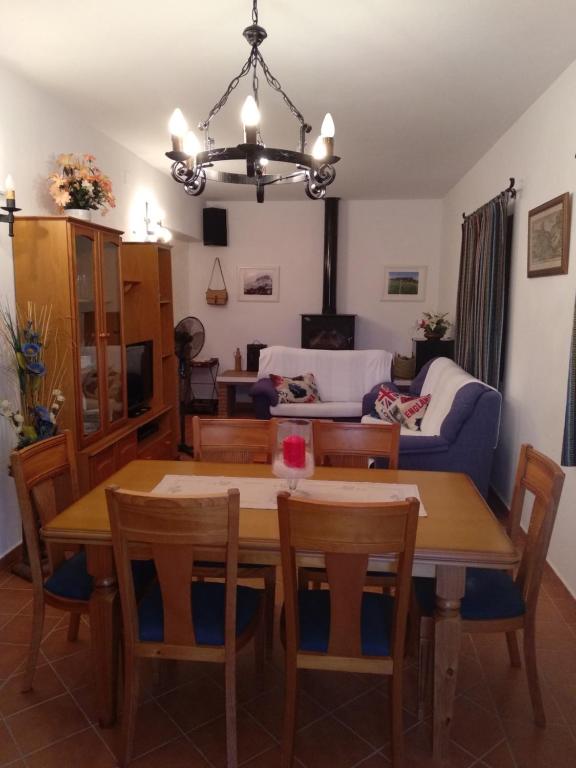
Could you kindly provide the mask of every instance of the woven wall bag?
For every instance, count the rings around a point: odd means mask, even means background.
[[[224,277],[219,258],[217,257],[214,262],[214,263],[210,278],[209,285],[206,291],[206,298],[207,304],[212,305],[223,306],[227,304],[228,300],[228,294],[225,283]],[[222,280],[223,288],[216,289],[211,287],[214,277],[216,267],[218,267]]]

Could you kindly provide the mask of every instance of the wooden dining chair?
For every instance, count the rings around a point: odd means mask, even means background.
[[[120,765],[127,766],[131,759],[138,699],[139,665],[143,659],[169,659],[225,663],[227,767],[237,768],[236,708],[236,652],[255,636],[257,663],[261,669],[264,659],[263,595],[260,590],[237,585],[239,522],[239,491],[233,488],[225,494],[208,497],[165,497],[108,487],[106,492],[119,585],[124,627],[124,697]],[[151,558],[155,564],[157,580],[138,602],[130,573],[131,562]],[[201,557],[205,560],[216,559],[225,563],[225,583],[192,581],[194,562]]]
[[[278,495],[278,508],[282,566],[285,595],[284,612],[286,659],[286,688],[281,767],[290,768],[293,763],[299,668],[387,675],[391,678],[392,755],[394,768],[402,767],[402,672],[413,557],[418,519],[419,501],[413,498],[394,503],[331,503],[297,499],[284,492]],[[394,597],[364,590],[370,554],[389,558],[396,567],[397,580]],[[320,553],[324,558],[329,590],[297,590],[298,552]]]
[[[368,468],[369,458],[383,458],[388,460],[388,469],[398,469],[400,427],[399,423],[366,424],[346,422],[316,421],[313,424],[313,441],[316,464],[325,466]],[[298,574],[300,587],[311,585],[317,590],[327,581],[324,569],[301,567]],[[393,585],[393,579],[390,575],[373,573],[368,573],[366,582],[368,586],[376,586],[388,591]]]
[[[242,419],[203,419],[193,416],[193,437],[194,459],[204,461],[214,461],[228,463],[252,463],[256,461],[263,463],[270,463],[275,441],[276,420]]]
[[[232,463],[251,463],[255,461],[270,463],[275,445],[276,431],[276,420],[240,419],[203,419],[193,416],[193,435],[194,459],[202,461]],[[266,636],[266,645],[269,653],[273,648],[275,599],[276,589],[276,567],[240,563],[239,568],[239,577],[243,579],[263,579],[265,594]],[[194,575],[200,578],[222,578],[224,574],[222,569],[213,564],[197,563]]]
[[[327,466],[368,468],[368,462],[370,458],[383,458],[388,460],[388,469],[398,469],[400,427],[399,423],[365,424],[349,422],[313,421],[313,435],[315,458],[317,464]]]
[[[25,448],[13,451],[11,455],[11,471],[14,478],[32,579],[33,609],[33,620],[30,647],[22,687],[23,691],[31,690],[43,634],[45,604],[70,613],[68,638],[71,642],[77,639],[81,614],[88,612],[89,601],[92,591],[92,579],[87,572],[85,552],[81,551],[72,552],[69,546],[52,544],[46,547],[46,557],[43,556],[39,533],[41,527],[47,524],[64,508],[79,498],[79,484],[73,442],[70,431],[64,431],[56,436],[38,441]]]
[[[478,568],[467,568],[465,594],[461,602],[462,632],[483,633],[505,632],[511,665],[521,667],[521,660],[516,631],[522,628],[525,666],[535,722],[538,726],[545,727],[546,721],[538,675],[535,644],[536,607],[547,553],[565,476],[560,466],[528,444],[521,445],[507,530],[512,541],[522,547],[519,541],[520,524],[527,490],[533,497],[529,522],[521,560],[515,576],[511,572]],[[435,584],[433,579],[414,578],[414,587],[417,609],[420,614],[420,637],[418,703],[419,715],[423,716],[426,700],[431,693],[434,628]]]

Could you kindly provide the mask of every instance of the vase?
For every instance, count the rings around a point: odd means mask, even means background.
[[[65,215],[70,216],[87,221],[91,221],[92,217],[92,209],[84,209],[66,208],[65,211]]]
[[[438,340],[442,339],[445,334],[446,330],[442,331],[438,331],[434,332],[428,331],[424,331],[424,335],[427,340]]]

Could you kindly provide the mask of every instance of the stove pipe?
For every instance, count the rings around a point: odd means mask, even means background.
[[[337,300],[336,294],[337,286],[337,256],[338,234],[338,214],[339,198],[325,198],[324,246],[323,277],[323,291],[322,314],[336,314],[337,310],[336,308]]]

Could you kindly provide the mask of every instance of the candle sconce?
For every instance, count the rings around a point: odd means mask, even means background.
[[[13,183],[10,176],[6,179],[6,189],[4,193],[5,201],[5,205],[1,206],[2,210],[6,211],[8,215],[0,215],[0,222],[8,223],[10,237],[14,236],[13,230],[14,216],[15,213],[21,210],[20,208],[16,207],[15,199],[15,195],[13,187]]]
[[[172,233],[166,228],[164,226],[161,219],[155,222],[151,215],[149,203],[145,202],[145,216],[144,220],[146,228],[146,240],[153,242],[169,243],[172,238]]]

